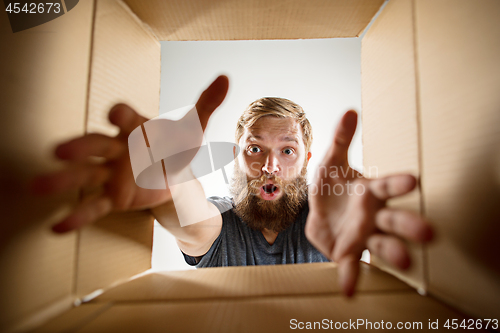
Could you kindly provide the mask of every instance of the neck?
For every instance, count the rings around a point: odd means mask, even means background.
[[[267,242],[271,245],[274,243],[278,235],[278,232],[273,231],[266,228],[263,228],[261,231]]]

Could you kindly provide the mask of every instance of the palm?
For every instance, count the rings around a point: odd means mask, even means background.
[[[133,175],[128,152],[123,154],[116,160],[108,162],[108,166],[111,171],[111,178],[105,185],[105,192],[115,204],[116,210],[130,210],[151,208],[162,204],[171,199],[170,190],[155,190],[145,189],[138,186],[129,180],[133,180]]]

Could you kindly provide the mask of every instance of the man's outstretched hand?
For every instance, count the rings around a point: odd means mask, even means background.
[[[55,151],[56,157],[68,162],[68,166],[60,171],[36,177],[32,182],[31,186],[34,193],[40,195],[49,195],[90,188],[102,187],[103,190],[94,195],[79,202],[65,219],[53,227],[54,232],[64,232],[79,228],[95,221],[114,211],[125,211],[152,208],[171,200],[170,190],[154,190],[141,188],[136,185],[131,166],[128,149],[128,135],[136,128],[148,120],[137,113],[131,108],[124,104],[117,104],[109,111],[109,120],[121,130],[115,138],[100,134],[88,134],[59,145]],[[204,131],[212,112],[223,102],[228,90],[228,78],[220,75],[201,95],[196,106],[201,125]],[[99,163],[92,162],[92,157],[100,157],[103,162]],[[171,138],[176,141],[183,138]]]
[[[348,111],[342,118],[335,133],[333,142],[317,171],[313,182],[309,188],[309,202],[310,210],[306,225],[306,236],[313,245],[328,258],[338,263],[339,280],[343,293],[348,296],[353,296],[359,272],[359,262],[363,249],[369,249],[374,254],[396,267],[406,270],[410,265],[410,259],[407,248],[402,239],[423,243],[432,239],[432,229],[423,217],[410,211],[388,208],[385,204],[388,199],[403,195],[413,190],[417,183],[414,176],[406,174],[389,176],[377,179],[365,179],[348,165],[348,149],[357,125],[357,115],[355,111]]]

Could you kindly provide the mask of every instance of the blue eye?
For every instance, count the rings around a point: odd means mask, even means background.
[[[251,147],[250,147],[249,151],[253,153],[257,153],[261,151],[259,147],[255,146]]]
[[[287,155],[291,155],[293,154],[293,150],[289,148],[285,148],[287,149],[283,149],[283,153]]]

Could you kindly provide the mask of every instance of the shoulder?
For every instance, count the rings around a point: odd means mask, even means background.
[[[228,197],[223,197],[213,196],[206,199],[215,206],[219,210],[221,214],[227,211],[231,211],[234,206],[232,198]]]

